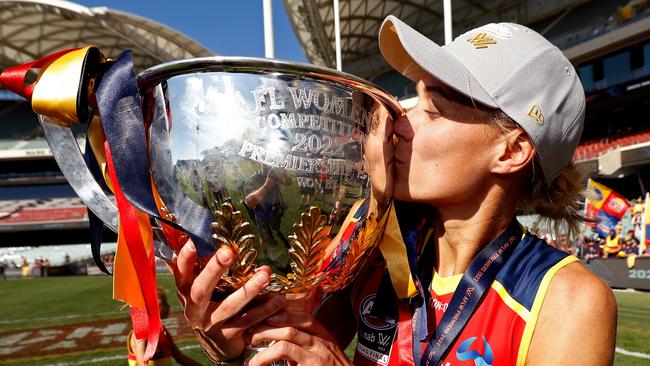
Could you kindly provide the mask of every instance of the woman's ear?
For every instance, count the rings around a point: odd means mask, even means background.
[[[497,174],[510,174],[524,171],[532,162],[535,152],[535,148],[530,140],[523,130],[519,129],[515,129],[504,136],[503,140],[496,145],[497,155],[492,167],[491,172]]]

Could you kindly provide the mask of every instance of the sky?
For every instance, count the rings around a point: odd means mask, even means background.
[[[75,0],[75,2],[88,7],[104,6],[112,9],[124,11],[148,18],[168,26],[194,39],[219,56],[227,56],[264,57],[264,42],[262,0],[183,0],[179,1],[167,0],[145,1],[123,0]],[[300,62],[307,62],[306,57],[294,33],[282,0],[272,0],[275,47],[275,58]]]

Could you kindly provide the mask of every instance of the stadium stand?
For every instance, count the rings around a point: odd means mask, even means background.
[[[53,158],[37,119],[26,100],[0,88],[0,247],[15,247],[25,245],[33,248],[22,254],[34,259],[44,254],[55,262],[64,251],[74,259],[90,258],[87,210],[68,184]],[[134,63],[138,71],[163,62],[179,59],[214,55],[211,51],[196,41],[164,25],[136,15],[103,7],[90,8],[72,2],[56,0],[11,1],[0,0],[0,32],[3,36],[0,45],[0,69],[37,59],[57,50],[94,44],[111,58],[126,49],[134,50]],[[85,146],[85,125],[73,126],[81,152]],[[116,236],[107,229],[104,233],[105,240],[114,241]],[[60,253],[56,256],[44,246],[58,247]]]

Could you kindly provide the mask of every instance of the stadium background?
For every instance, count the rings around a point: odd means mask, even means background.
[[[38,278],[0,282],[0,364],[121,364],[124,356],[124,336],[128,330],[127,313],[111,300],[110,277],[90,275],[98,272],[89,259],[87,211],[68,185],[53,159],[36,118],[26,101],[0,89],[0,258],[19,267],[6,269],[9,276],[20,277],[23,257],[31,266],[32,275],[39,276],[40,270],[32,264],[39,258],[49,259],[51,274],[89,273],[89,276]],[[528,26],[543,34],[564,51],[579,72],[588,100],[585,130],[573,161],[582,171],[630,199],[645,195],[648,185],[650,154],[650,12],[648,1],[615,1],[453,0],[453,31],[456,36],[478,25],[499,21],[514,21]],[[128,48],[133,49],[138,70],[170,60],[212,55],[204,46],[171,28],[139,16],[107,8],[88,8],[68,1],[0,1],[0,69],[29,61],[63,48],[94,44],[111,57]],[[369,79],[397,96],[406,108],[413,104],[414,91],[409,81],[390,69],[379,53],[376,37],[382,18],[392,13],[438,42],[443,43],[442,0],[419,0],[397,1],[340,0],[342,66],[344,71]],[[335,68],[334,14],[331,1],[285,0],[284,5],[309,62]],[[619,322],[616,365],[650,364],[650,293],[638,292],[616,292],[619,303]],[[177,334],[183,348],[199,360],[202,356],[179,315],[177,302],[173,301],[174,315],[168,325]],[[164,273],[159,281],[173,294],[172,279]],[[115,245],[103,245],[108,260]],[[638,288],[650,287],[650,270],[648,276]],[[78,129],[78,137],[83,150],[83,129]],[[108,243],[115,240],[113,233],[105,232]]]

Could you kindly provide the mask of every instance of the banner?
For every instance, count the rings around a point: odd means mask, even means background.
[[[597,222],[594,228],[601,236],[606,237],[612,233],[618,223],[630,207],[628,201],[622,196],[611,189],[601,184],[589,179],[587,189],[586,212],[587,216],[597,218]]]

